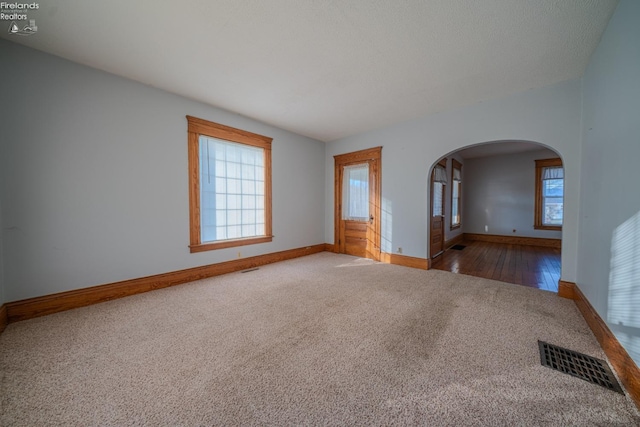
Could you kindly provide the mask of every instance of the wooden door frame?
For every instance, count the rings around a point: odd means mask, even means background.
[[[446,188],[443,188],[442,201],[442,209],[443,213],[442,218],[442,235],[441,240],[442,250],[436,254],[431,254],[431,238],[432,240],[431,231],[432,233],[433,211],[434,205],[433,201],[434,193],[433,195],[434,173],[436,166],[441,166],[447,169],[447,158],[445,157],[434,164],[429,175],[429,193],[430,191],[429,202],[430,206],[429,213],[429,225],[428,248],[429,253],[428,255],[428,259],[432,259],[435,257],[441,255],[445,249],[446,215],[446,211],[445,207],[446,199]]]
[[[379,261],[381,253],[381,156],[382,146],[372,148],[358,151],[334,156],[335,161],[334,170],[334,253],[340,253],[340,224],[342,209],[342,185],[340,172],[343,167],[352,164],[356,164],[373,160],[377,161],[377,172],[375,180],[376,191],[373,203],[375,207],[374,218],[374,245],[377,249],[372,255],[374,260]]]

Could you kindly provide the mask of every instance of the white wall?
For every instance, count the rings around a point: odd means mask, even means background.
[[[534,229],[535,191],[535,160],[558,157],[555,152],[544,148],[539,150],[502,155],[465,159],[465,174],[463,200],[464,216],[466,220],[464,224],[464,232],[472,233],[547,238],[561,238],[562,234],[560,231]],[[485,225],[489,227],[485,233]]]
[[[324,212],[321,206],[324,193],[324,143],[310,139],[227,112],[5,41],[0,40],[3,69],[0,81],[2,129],[2,157],[0,161],[0,196],[2,207],[5,298],[10,301],[236,259],[238,251],[245,257],[323,243]],[[273,173],[273,243],[189,254],[187,138],[187,114],[272,137]]]
[[[640,366],[640,107],[640,1],[623,0],[619,4],[597,49],[593,55],[583,79],[584,102],[583,106],[582,173],[577,283],[585,295],[635,361]]]
[[[428,176],[431,166],[440,158],[463,147],[491,141],[518,140],[538,142],[554,149],[563,157],[566,172],[565,223],[563,229],[562,280],[575,281],[576,267],[580,148],[579,140],[581,91],[580,80],[573,80],[542,88],[531,90],[500,99],[484,102],[453,111],[436,114],[328,143],[326,152],[325,241],[333,243],[333,183],[334,155],[382,145],[382,187],[383,207],[387,212],[383,217],[383,243],[394,250],[399,246],[403,247],[403,253],[410,256],[426,258],[428,235]]]

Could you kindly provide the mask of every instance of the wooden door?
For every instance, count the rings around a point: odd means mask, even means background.
[[[335,156],[335,169],[336,173],[335,182],[335,252],[342,253],[376,260],[380,260],[380,237],[381,221],[380,184],[381,146],[377,148]],[[363,197],[359,198],[354,202],[350,196],[352,191]]]
[[[446,159],[444,159],[433,168],[431,176],[431,198],[430,221],[430,254],[432,259],[443,253],[444,249],[444,227],[445,219],[444,215],[445,197],[445,183],[439,181],[436,177],[436,168],[444,168],[445,172],[443,176],[446,176]]]

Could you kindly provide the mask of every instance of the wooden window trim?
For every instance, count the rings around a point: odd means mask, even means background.
[[[189,198],[190,252],[193,253],[239,246],[270,242],[272,241],[272,193],[271,146],[272,138],[190,116],[187,115],[188,129],[188,155],[189,177]],[[201,242],[200,194],[199,148],[199,135],[203,135],[232,142],[258,147],[264,149],[265,177],[265,235],[247,238],[222,240],[215,242]]]
[[[453,178],[454,176],[454,169],[462,170],[462,163],[461,163],[455,159],[452,159],[451,177],[450,202],[450,230],[455,230],[461,228],[462,224],[462,214],[461,210],[462,200],[462,186],[463,185],[459,184],[458,193],[458,211],[460,215],[460,222],[453,226],[453,216],[452,218],[453,210],[453,191],[455,183]]]
[[[551,230],[560,231],[562,230],[562,226],[543,225],[543,214],[542,209],[543,205],[542,188],[542,172],[545,167],[563,167],[562,160],[559,158],[552,158],[550,159],[545,159],[535,160],[535,201],[534,224],[534,229],[541,230]]]

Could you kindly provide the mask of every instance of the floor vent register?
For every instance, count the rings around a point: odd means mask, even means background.
[[[601,386],[616,392],[623,393],[623,391],[606,361],[547,343],[538,340],[542,365],[550,368]]]

